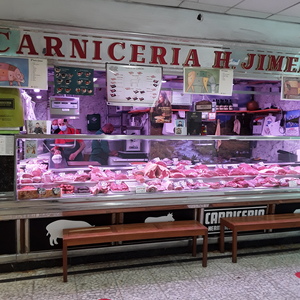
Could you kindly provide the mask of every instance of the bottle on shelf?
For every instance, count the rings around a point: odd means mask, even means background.
[[[230,111],[234,110],[233,109],[232,99],[229,100],[228,110]]]
[[[217,111],[220,110],[220,102],[218,98],[216,101],[216,109]]]
[[[229,110],[229,106],[227,98],[225,101],[224,99],[224,110],[227,111]]]
[[[216,112],[216,101],[214,98],[212,101],[212,112]]]
[[[224,100],[222,99],[221,98],[220,103],[219,110],[222,111],[224,110]]]

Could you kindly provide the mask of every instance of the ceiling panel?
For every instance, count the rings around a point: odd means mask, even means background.
[[[272,15],[267,19],[270,20],[279,21],[283,22],[292,23],[300,23],[300,19],[297,15],[296,17],[290,16],[286,16],[279,14],[274,14],[276,15]]]
[[[226,12],[228,8],[223,6],[219,6],[206,4],[197,3],[189,1],[185,1],[179,6],[182,8],[194,9],[195,10],[211,12],[220,13],[224,13]]]
[[[288,8],[284,10],[279,14],[281,15],[290,16],[299,17],[300,15],[300,4],[298,4],[290,8]]]
[[[256,11],[261,12],[271,13],[273,14],[281,11],[285,9],[298,3],[300,1],[296,0],[274,0],[270,1],[254,0],[244,0],[235,7],[236,8],[240,9]]]
[[[115,0],[121,2],[142,3],[151,5],[162,6],[177,7],[177,8],[211,12],[215,13],[226,14],[256,18],[261,19],[265,19],[276,20],[285,22],[300,23],[300,1],[294,0]]]
[[[155,5],[159,6],[163,6],[178,7],[182,0],[143,0],[133,1],[127,0],[129,1],[122,1],[125,2],[131,2],[147,4]]]
[[[217,5],[219,6],[232,7],[236,5],[242,1],[240,0],[220,0],[222,1],[218,0],[197,0],[199,1],[195,1],[197,2],[205,4]]]
[[[233,8],[234,9],[229,9],[226,13],[228,14],[240,16],[250,17],[259,18],[263,18],[263,19],[268,17],[272,15],[270,13],[260,12],[250,10],[246,10]]]

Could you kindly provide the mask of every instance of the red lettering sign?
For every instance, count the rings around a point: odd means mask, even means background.
[[[65,56],[61,51],[62,44],[62,40],[56,37],[48,37],[44,36],[44,37],[46,41],[45,56],[52,56],[56,55],[59,57],[65,57]],[[52,42],[55,42],[55,44],[52,44]],[[52,49],[53,51],[55,53],[52,53]]]
[[[230,56],[232,52],[228,52],[216,51],[213,53],[215,53],[214,66],[213,64],[212,68],[230,68],[229,64],[230,60]],[[223,59],[222,57],[223,55]]]
[[[81,45],[78,39],[70,39],[72,46],[72,53],[70,57],[75,58],[76,58],[75,52],[75,48],[78,54],[81,59],[86,59],[87,55],[87,44],[88,40],[82,40],[83,44],[84,44],[83,47]]]
[[[9,40],[9,32],[0,32],[0,34],[4,34],[2,35],[6,36],[7,40]],[[7,52],[9,49],[9,47],[5,48],[4,50],[0,50],[1,53]]]
[[[130,62],[133,63],[145,63],[145,58],[141,58],[139,61],[138,56],[143,55],[145,54],[143,52],[139,52],[139,49],[143,51],[145,50],[145,45],[140,45],[132,44],[131,46],[131,50],[132,49]]]
[[[21,41],[19,48],[16,53],[19,54],[24,54],[22,50],[22,48],[28,48],[29,50],[28,55],[38,55],[33,44],[31,37],[29,34],[24,34],[24,35]]]
[[[115,48],[117,45],[121,46],[121,49],[125,49],[125,43],[123,42],[116,42],[109,45],[108,50],[108,54],[111,59],[115,61],[120,61],[124,59],[125,57],[124,55],[119,58],[116,58],[115,55]]]

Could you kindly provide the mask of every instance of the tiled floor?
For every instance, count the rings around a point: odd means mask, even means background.
[[[59,267],[22,272],[8,273],[0,273],[0,300],[96,300],[100,299],[123,300],[162,300],[166,299],[195,300],[207,299],[250,300],[258,299],[269,300],[295,300],[300,299],[300,279],[295,274],[300,271],[300,243],[291,245],[268,247],[252,249],[243,249],[238,251],[238,263],[232,264],[229,251],[223,254],[216,252],[209,252],[208,268],[202,268],[200,259],[191,257],[189,253],[169,256],[160,256],[148,258],[142,258],[84,265],[70,266],[67,284],[62,282],[62,269]]]

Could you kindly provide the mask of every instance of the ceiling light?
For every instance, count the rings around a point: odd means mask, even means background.
[[[36,93],[40,92],[40,89],[34,89],[35,94]]]
[[[41,95],[37,95],[36,97],[37,99],[41,99],[43,97]]]

